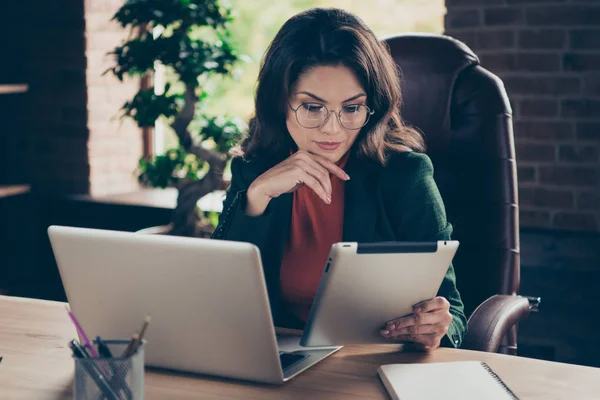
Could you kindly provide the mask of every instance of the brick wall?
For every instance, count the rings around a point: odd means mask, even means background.
[[[593,294],[600,285],[600,190],[599,146],[600,142],[600,1],[556,0],[447,0],[446,33],[463,41],[477,53],[484,67],[498,75],[504,82],[513,108],[515,138],[517,155],[521,214],[521,294],[542,297],[540,310],[519,324],[519,355],[600,367],[600,350],[597,337],[597,320],[589,316],[597,313]]]
[[[134,80],[123,83],[109,75],[101,76],[110,65],[110,60],[104,55],[126,37],[126,33],[109,20],[123,1],[104,1],[84,0],[69,2],[67,6],[60,2],[49,2],[38,0],[31,5],[27,18],[28,55],[30,94],[30,118],[32,126],[31,168],[31,181],[36,189],[43,192],[107,194],[136,190],[137,186],[133,172],[142,153],[142,137],[140,131],[131,121],[119,120],[119,107],[136,92],[139,82]]]
[[[519,179],[521,226],[596,232],[600,229],[600,1],[556,0],[447,0],[446,33],[463,41],[477,53],[483,66],[498,75],[504,81],[513,109]]]

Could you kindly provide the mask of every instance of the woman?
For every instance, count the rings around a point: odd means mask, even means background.
[[[418,152],[424,150],[424,143],[418,132],[404,125],[399,115],[400,88],[395,65],[386,48],[360,19],[346,11],[335,9],[312,9],[294,16],[285,23],[269,47],[261,64],[255,101],[255,117],[250,121],[249,132],[231,165],[232,179],[224,204],[223,212],[213,238],[250,242],[260,248],[273,315],[277,325],[302,328],[307,318],[331,245],[336,242],[421,241],[449,240],[452,229],[446,220],[444,207],[433,178],[432,164],[427,156]],[[399,318],[382,327],[381,335],[389,340],[410,343],[421,349],[431,349],[442,345],[458,347],[467,328],[462,302],[456,287],[454,269],[450,266],[436,298],[416,305],[411,315]]]

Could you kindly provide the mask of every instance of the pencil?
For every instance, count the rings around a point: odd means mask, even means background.
[[[131,336],[131,339],[127,347],[121,356],[126,357],[132,356],[131,355],[135,344],[139,338],[139,334],[136,333]]]
[[[94,347],[89,340],[83,329],[74,315],[67,306],[65,306],[67,311],[77,330],[81,338],[84,342],[84,346],[88,349],[91,355],[96,358],[99,358],[99,355]]]
[[[145,319],[142,327],[139,334],[139,337],[134,345],[134,346],[132,350],[132,354],[134,354],[141,343],[145,334],[147,328],[151,320],[151,318],[148,314]]]
[[[151,318],[149,314],[145,319],[141,330],[139,335],[139,339],[140,343],[143,338],[146,330],[151,320]]]

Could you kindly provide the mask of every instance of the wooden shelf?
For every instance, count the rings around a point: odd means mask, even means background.
[[[26,84],[0,84],[0,94],[9,94],[24,93],[28,91],[28,85]]]
[[[29,185],[3,185],[5,186],[0,185],[0,198],[4,198],[8,197],[15,196],[26,193],[28,193],[31,189]]]
[[[176,206],[178,193],[176,189],[172,188],[161,189],[155,188],[143,188],[135,192],[103,196],[77,195],[70,196],[70,198],[82,201],[116,205],[146,207],[173,210]],[[207,195],[198,201],[198,205],[201,210],[205,211],[222,212],[222,204],[225,193],[224,191],[216,191]]]

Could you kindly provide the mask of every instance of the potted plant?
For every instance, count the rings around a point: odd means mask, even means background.
[[[180,146],[169,150],[164,154],[140,160],[137,179],[144,185],[159,187],[175,186],[178,191],[177,205],[174,211],[171,223],[162,233],[187,236],[206,237],[210,235],[215,225],[214,217],[208,220],[195,206],[201,197],[216,190],[226,189],[223,173],[229,159],[228,152],[244,129],[244,124],[241,119],[222,116],[207,116],[202,111],[202,103],[209,97],[203,87],[210,78],[217,76],[232,76],[235,64],[245,57],[238,54],[230,41],[228,26],[232,20],[232,10],[217,0],[127,0],[112,18],[130,31],[129,39],[109,54],[114,56],[116,65],[108,70],[121,80],[125,75],[146,77],[153,73],[157,62],[163,65],[173,78],[160,95],[152,84],[142,87],[134,97],[122,106],[123,116],[133,118],[140,128],[153,128],[160,117],[166,119],[176,134]]]

